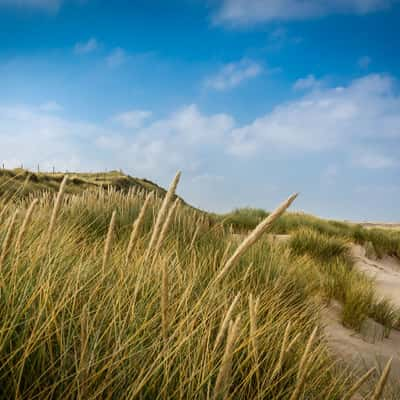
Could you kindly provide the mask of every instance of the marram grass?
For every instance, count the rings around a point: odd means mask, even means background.
[[[63,195],[63,185],[57,197],[47,193],[39,196],[37,202],[30,196],[20,202],[2,201],[0,233],[2,264],[0,274],[0,399],[241,399],[340,399],[356,387],[358,380],[349,370],[337,367],[327,350],[318,319],[319,305],[314,300],[315,285],[310,278],[319,275],[287,250],[271,246],[261,234],[272,222],[270,217],[248,240],[234,248],[228,229],[220,224],[212,225],[203,214],[187,207],[170,206],[179,178],[178,173],[165,200],[141,191],[124,193],[101,189],[73,195]],[[381,396],[389,366],[377,384],[374,397]],[[17,217],[17,211],[26,216],[24,220]],[[133,221],[140,221],[140,226],[132,226]]]

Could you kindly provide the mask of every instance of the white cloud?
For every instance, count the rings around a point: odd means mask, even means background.
[[[270,35],[270,39],[273,41],[282,42],[286,40],[288,34],[286,29],[282,27],[277,27],[279,28],[274,29]]]
[[[245,81],[256,77],[261,74],[262,70],[261,65],[252,60],[247,59],[243,59],[237,62],[228,63],[221,68],[216,75],[209,77],[205,80],[205,86],[213,89],[221,91],[229,89],[236,87]]]
[[[195,105],[189,105],[178,110],[164,119],[157,120],[137,130],[130,136],[120,136],[117,152],[119,159],[132,166],[144,176],[157,174],[162,175],[166,173],[170,175],[173,171],[184,166],[187,172],[196,173],[200,165],[205,162],[208,150],[211,149],[223,153],[222,148],[234,125],[233,117],[223,114],[216,114],[208,116],[201,113]],[[101,140],[104,146],[104,136]],[[99,146],[103,145],[98,141]]]
[[[148,120],[152,113],[147,110],[132,110],[120,113],[103,123],[93,124],[70,120],[53,113],[62,107],[53,101],[37,107],[19,106],[10,107],[0,106],[0,141],[3,154],[8,153],[7,158],[11,158],[22,151],[25,158],[36,162],[36,158],[49,158],[53,151],[62,154],[75,154],[84,163],[90,160],[85,153],[87,143],[92,149],[96,144],[100,149],[111,150],[108,159],[122,160],[135,168],[150,171],[161,171],[167,164],[197,165],[207,158],[207,151],[212,150],[218,156],[225,157],[227,153],[239,156],[263,154],[322,151],[336,149],[360,160],[359,164],[389,165],[390,161],[371,154],[360,156],[359,148],[366,148],[369,141],[390,142],[390,148],[400,141],[400,98],[395,89],[395,83],[391,78],[380,75],[370,75],[353,81],[348,86],[309,90],[297,99],[277,106],[273,110],[245,125],[237,125],[233,117],[227,114],[217,114],[207,115],[201,112],[196,105],[186,106],[161,119]],[[35,140],[37,152],[28,145],[25,153],[22,149],[23,144]],[[95,153],[92,162],[97,162]],[[63,155],[62,159],[69,158]]]
[[[33,169],[39,163],[43,170],[51,170],[54,165],[59,170],[100,170],[120,167],[135,174],[155,179],[168,179],[178,168],[184,168],[187,174],[201,175],[202,171],[198,168],[207,161],[207,155],[211,149],[223,153],[226,139],[234,125],[233,118],[225,114],[203,115],[195,105],[186,106],[164,118],[140,126],[127,130],[106,122],[97,124],[71,120],[45,111],[40,107],[23,106],[0,106],[0,127],[1,161],[5,162],[7,167],[15,167],[22,164]]]
[[[335,149],[358,160],[358,165],[390,166],[394,159],[362,154],[359,149],[368,147],[368,141],[390,142],[389,149],[400,141],[400,97],[396,93],[394,80],[383,75],[369,75],[363,78],[355,80],[345,87],[323,88],[307,91],[297,99],[277,106],[273,110],[245,125],[237,125],[233,117],[227,114],[204,115],[195,104],[184,107],[164,118],[148,120],[152,113],[147,110],[130,110],[116,115],[104,123],[92,124],[67,119],[53,113],[61,108],[56,102],[49,102],[38,107],[18,106],[10,107],[0,106],[0,141],[2,149],[2,156],[11,159],[17,154],[22,154],[18,159],[30,160],[35,163],[40,159],[69,159],[69,154],[74,154],[84,164],[101,162],[96,150],[103,149],[105,159],[143,171],[160,172],[168,166],[190,165],[193,170],[207,159],[209,150],[222,159],[230,154],[237,156],[325,151]],[[94,151],[92,160],[87,154],[88,148]],[[37,152],[28,144],[34,141]],[[200,176],[205,171],[197,171]]]
[[[94,133],[98,132],[99,128],[91,124],[69,121],[58,116],[47,112],[40,107],[16,106],[0,106],[0,140],[2,152],[1,156],[7,167],[15,167],[22,163],[27,167],[34,168],[39,163],[42,169],[51,170],[53,165],[60,170],[69,170],[90,167],[90,163],[85,163],[84,153],[91,148],[86,144]]]
[[[320,87],[321,86],[321,82],[320,81],[316,79],[314,75],[311,74],[307,76],[308,77],[298,79],[293,86],[294,90],[301,90],[316,89]]]
[[[245,156],[259,153],[279,150],[284,151],[319,151],[349,145],[357,141],[362,142],[370,138],[391,139],[400,138],[400,97],[394,93],[394,82],[388,77],[377,75],[370,75],[363,78],[355,80],[345,87],[328,88],[311,91],[298,99],[278,106],[269,113],[256,119],[251,124],[234,129],[232,133],[233,138],[230,149],[233,154]]]
[[[127,57],[125,50],[119,47],[117,47],[112,51],[106,59],[107,65],[112,68],[117,67],[121,65],[126,61]]]
[[[0,6],[24,8],[39,9],[52,12],[57,11],[63,3],[63,0],[0,0]]]
[[[372,169],[376,169],[389,168],[398,166],[400,161],[386,155],[371,151],[366,151],[355,156],[353,161],[355,165],[365,168]]]
[[[221,5],[214,17],[215,23],[226,23],[236,25],[242,25],[279,20],[303,19],[312,18],[341,13],[348,14],[357,14],[361,15],[388,8],[397,0],[220,0]]]
[[[86,54],[90,53],[98,49],[99,45],[98,41],[94,38],[93,37],[88,40],[89,41],[83,42],[79,42],[75,44],[74,48],[74,52],[79,55]]]
[[[63,107],[58,103],[54,101],[49,101],[39,106],[39,109],[46,112],[58,112],[63,110]]]
[[[358,66],[363,69],[368,69],[372,61],[372,59],[368,56],[362,56],[364,57],[360,57],[358,61]]]
[[[37,106],[0,106],[0,130],[1,162],[5,160],[7,168],[22,164],[34,170],[39,162],[41,170],[51,170],[53,165],[59,170],[100,170],[120,168],[135,176],[142,176],[166,185],[177,169],[183,169],[185,178],[185,193],[195,204],[213,209],[217,203],[220,210],[239,205],[242,201],[248,204],[253,201],[249,191],[254,191],[256,197],[267,196],[259,184],[255,187],[253,182],[261,180],[260,166],[267,166],[270,173],[271,160],[279,158],[280,164],[294,160],[293,153],[306,157],[316,151],[316,157],[323,157],[329,167],[318,174],[333,182],[338,171],[335,160],[344,160],[344,164],[340,166],[341,178],[346,171],[346,160],[351,160],[351,167],[378,168],[399,167],[398,156],[393,152],[400,141],[400,99],[396,92],[394,83],[388,76],[370,75],[342,87],[307,90],[298,99],[280,105],[246,125],[238,125],[232,116],[227,114],[205,114],[195,105],[189,105],[181,108],[163,118],[149,117],[149,111],[132,110],[96,123],[91,123],[70,119]],[[370,151],[362,153],[359,149],[372,149],[373,142],[379,142],[383,157]],[[237,179],[242,179],[247,173],[255,177],[241,182],[244,190],[237,192]],[[247,163],[246,155],[252,155],[251,163]],[[280,185],[278,179],[267,185]]]
[[[289,33],[287,29],[280,26],[274,30],[269,34],[267,48],[275,51],[280,50],[283,46],[288,44],[291,45],[297,45],[303,41],[303,38],[300,36],[293,36]]]
[[[141,127],[145,121],[147,119],[153,114],[149,111],[143,110],[131,110],[121,113],[120,113],[113,117],[113,120],[118,123],[124,127],[134,129]]]

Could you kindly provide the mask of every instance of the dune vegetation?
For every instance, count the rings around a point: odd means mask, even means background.
[[[300,229],[309,228],[327,236],[339,238],[356,243],[370,246],[377,256],[392,255],[400,258],[400,230],[392,229],[375,228],[367,229],[360,224],[353,224],[337,221],[326,220],[310,215],[302,213],[287,213],[277,220],[271,230],[272,233],[281,234],[289,234]],[[268,217],[268,212],[260,209],[243,208],[235,210],[230,213],[220,216],[213,216],[225,225],[232,226],[235,231],[241,232],[245,232],[252,229],[264,218]]]
[[[347,242],[371,243],[376,253],[400,255],[398,233],[373,230],[298,214],[282,214],[295,198],[291,197],[272,213],[247,210],[220,216],[204,213],[185,204],[174,192],[180,178],[178,173],[167,193],[149,185],[124,187],[93,184],[90,177],[71,185],[71,176],[55,180],[58,192],[46,189],[43,176],[36,184],[44,185],[21,193],[28,180],[17,182],[15,175],[1,181],[0,218],[0,397],[22,399],[93,399],[98,398],[149,399],[349,399],[360,391],[374,400],[382,397],[390,365],[381,373],[372,370],[362,377],[328,351],[319,315],[322,306],[333,299],[343,303],[342,323],[358,330],[366,317],[374,318],[389,330],[398,326],[398,314],[388,302],[377,299],[372,281],[353,269]],[[288,240],[277,244],[268,239],[267,232],[292,234]]]

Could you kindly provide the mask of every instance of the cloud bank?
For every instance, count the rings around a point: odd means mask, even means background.
[[[53,12],[58,10],[61,6],[64,0],[0,0],[0,6],[9,7],[25,8],[32,9],[36,9]]]
[[[246,25],[277,20],[297,20],[321,17],[333,14],[356,14],[361,15],[387,9],[397,0],[221,0],[219,8],[214,16],[214,22],[223,24],[240,25]]]
[[[54,107],[10,105],[0,106],[0,139],[2,150],[0,162],[4,162],[7,167],[25,166],[33,169],[39,163],[42,170],[51,170],[54,165],[59,170],[93,171],[120,168],[134,175],[145,177],[166,184],[177,169],[184,169],[184,176],[192,181],[192,189],[197,199],[204,197],[202,201],[207,202],[207,196],[197,188],[200,182],[216,191],[216,184],[221,197],[219,209],[235,201],[229,193],[231,182],[235,174],[231,169],[233,165],[249,165],[249,175],[254,165],[263,166],[269,160],[278,159],[283,163],[293,162],[300,153],[303,157],[319,155],[324,158],[326,154],[334,154],[336,160],[344,160],[340,170],[335,166],[320,174],[334,181],[345,168],[356,168],[367,171],[399,168],[400,162],[398,151],[400,140],[400,100],[396,83],[392,78],[382,75],[367,75],[342,87],[305,86],[296,99],[279,105],[247,124],[240,124],[232,115],[221,113],[208,114],[203,112],[194,104],[183,106],[161,119],[146,110],[130,110],[108,117],[101,123],[91,123],[64,118],[61,105],[54,113]]]
[[[400,97],[395,94],[395,83],[390,77],[379,75],[369,75],[355,80],[345,87],[324,88],[318,89],[311,85],[312,90],[296,100],[277,106],[269,113],[254,120],[251,124],[234,129],[231,134],[232,138],[230,150],[233,154],[241,156],[251,156],[269,149],[285,152],[302,151],[321,151],[334,148],[338,149],[366,144],[378,138],[383,141],[400,140]]]

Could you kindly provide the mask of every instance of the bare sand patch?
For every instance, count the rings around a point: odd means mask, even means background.
[[[328,346],[336,357],[341,359],[361,372],[374,367],[380,370],[393,355],[393,360],[391,372],[391,378],[398,378],[400,375],[400,332],[395,330],[391,331],[389,337],[385,338],[383,334],[383,327],[374,321],[368,319],[359,334],[354,331],[343,326],[341,320],[341,310],[342,306],[337,302],[333,302],[328,306],[323,309],[321,315]]]
[[[362,373],[375,366],[379,372],[392,356],[393,358],[390,380],[395,385],[400,376],[400,334],[398,330],[392,329],[387,338],[384,333],[384,326],[368,318],[363,325],[360,334],[343,326],[341,319],[342,311],[342,305],[337,302],[333,301],[323,309],[321,315],[328,346],[335,356]],[[381,259],[367,258],[365,248],[359,245],[351,245],[351,254],[355,263],[355,268],[375,280],[375,288],[377,295],[390,300],[395,307],[400,307],[400,262],[397,258],[386,256]]]
[[[364,228],[371,229],[377,228],[380,229],[385,229],[400,230],[400,223],[361,223],[361,224]]]
[[[360,271],[364,273],[368,276],[374,279],[375,282],[376,292],[380,297],[389,299],[395,307],[400,308],[400,261],[395,257],[386,256],[381,259],[372,259],[367,257],[365,248],[359,245],[351,245],[351,254],[355,262],[354,266]]]

